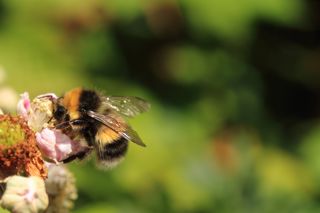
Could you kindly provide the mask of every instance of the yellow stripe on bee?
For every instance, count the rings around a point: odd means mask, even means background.
[[[100,127],[95,137],[95,140],[100,142],[102,144],[108,143],[112,143],[112,142],[117,140],[120,139],[120,135],[118,133],[107,127]]]
[[[63,106],[65,106],[69,112],[69,113],[71,120],[79,118],[80,115],[78,109],[80,96],[82,92],[82,88],[76,88],[71,90],[66,93],[65,94],[62,101]]]

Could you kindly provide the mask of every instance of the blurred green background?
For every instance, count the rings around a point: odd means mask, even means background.
[[[110,171],[97,170],[93,161],[77,162],[69,166],[76,176],[79,195],[73,213],[126,212],[320,212],[320,89],[320,5],[317,1],[289,0],[163,0],[110,0],[106,1],[52,0],[43,1],[27,0],[0,0],[0,54],[1,78],[0,107],[9,103],[8,93],[29,91],[32,96],[48,92],[59,94],[76,86],[99,89],[115,95],[131,95],[146,98],[152,105],[151,111],[130,121],[148,146],[144,149],[131,144],[126,160],[118,167]]]

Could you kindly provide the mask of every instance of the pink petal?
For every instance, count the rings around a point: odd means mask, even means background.
[[[66,158],[72,151],[72,145],[73,141],[66,135],[64,134],[60,131],[56,130],[55,133],[56,139],[56,143],[55,147],[57,155],[57,160],[60,161]]]
[[[37,187],[34,182],[29,180],[27,186],[28,184],[28,190],[25,191],[24,197],[26,201],[30,203],[36,199],[37,197],[36,193],[37,189],[36,187]]]
[[[76,141],[74,141],[70,139],[67,135],[63,134],[60,130],[56,130],[56,129],[53,130],[46,128],[39,133],[36,133],[36,138],[38,146],[44,156],[47,158],[57,162],[62,161],[62,160],[67,158],[75,149],[78,150],[80,149],[77,144],[80,144]]]
[[[28,112],[30,108],[30,103],[29,94],[26,92],[24,92],[24,93],[20,95],[20,100],[18,101],[17,108],[17,114],[21,115],[22,116],[27,119],[28,115]]]
[[[56,139],[55,135],[53,131],[47,128],[44,128],[39,134],[37,131],[36,136],[36,138],[37,144],[42,153],[48,158],[54,160],[56,159],[56,155],[57,155],[55,147],[56,143]]]

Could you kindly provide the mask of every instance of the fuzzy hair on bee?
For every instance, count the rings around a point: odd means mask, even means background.
[[[105,96],[94,90],[88,90],[81,88],[76,88],[67,92],[57,100],[54,106],[53,117],[55,120],[55,127],[61,130],[70,137],[83,139],[86,141],[88,148],[68,157],[68,158],[62,161],[65,163],[77,159],[83,159],[94,149],[97,155],[98,163],[106,167],[112,167],[118,164],[124,157],[127,151],[129,142],[135,143],[141,146],[145,146],[138,134],[132,128],[126,121],[125,117],[133,117],[149,110],[150,104],[144,100],[137,97],[115,96]]]

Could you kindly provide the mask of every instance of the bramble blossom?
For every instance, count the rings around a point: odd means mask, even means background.
[[[24,92],[21,96],[17,109],[18,114],[23,116],[27,121],[30,128],[36,131],[36,138],[37,144],[41,152],[45,158],[56,163],[57,163],[68,157],[72,152],[79,150],[79,143],[70,139],[66,134],[62,133],[62,131],[50,127],[49,121],[53,118],[53,102],[57,100],[58,97],[53,93],[48,93],[40,95],[33,99],[31,103],[28,93]]]
[[[80,139],[73,140],[61,130],[55,128],[56,122],[53,115],[55,104],[59,98],[55,94],[51,93],[42,94],[30,100],[28,92],[21,94],[18,101],[18,95],[6,87],[0,87],[0,95],[4,97],[0,104],[4,112],[12,112],[16,105],[17,115],[4,114],[0,108],[0,212],[2,208],[16,213],[59,212],[68,212],[73,206],[73,204],[77,197],[77,192],[75,184],[75,178],[61,162],[65,159],[79,152],[85,153],[90,150],[88,146],[84,146],[80,143]],[[3,77],[3,71],[0,66],[0,84]]]
[[[44,164],[42,155],[39,149],[36,144],[35,134],[30,128],[22,117],[18,116],[4,115],[0,115],[0,179],[3,178],[14,175],[37,176],[44,178],[48,177],[47,176],[47,169]]]

